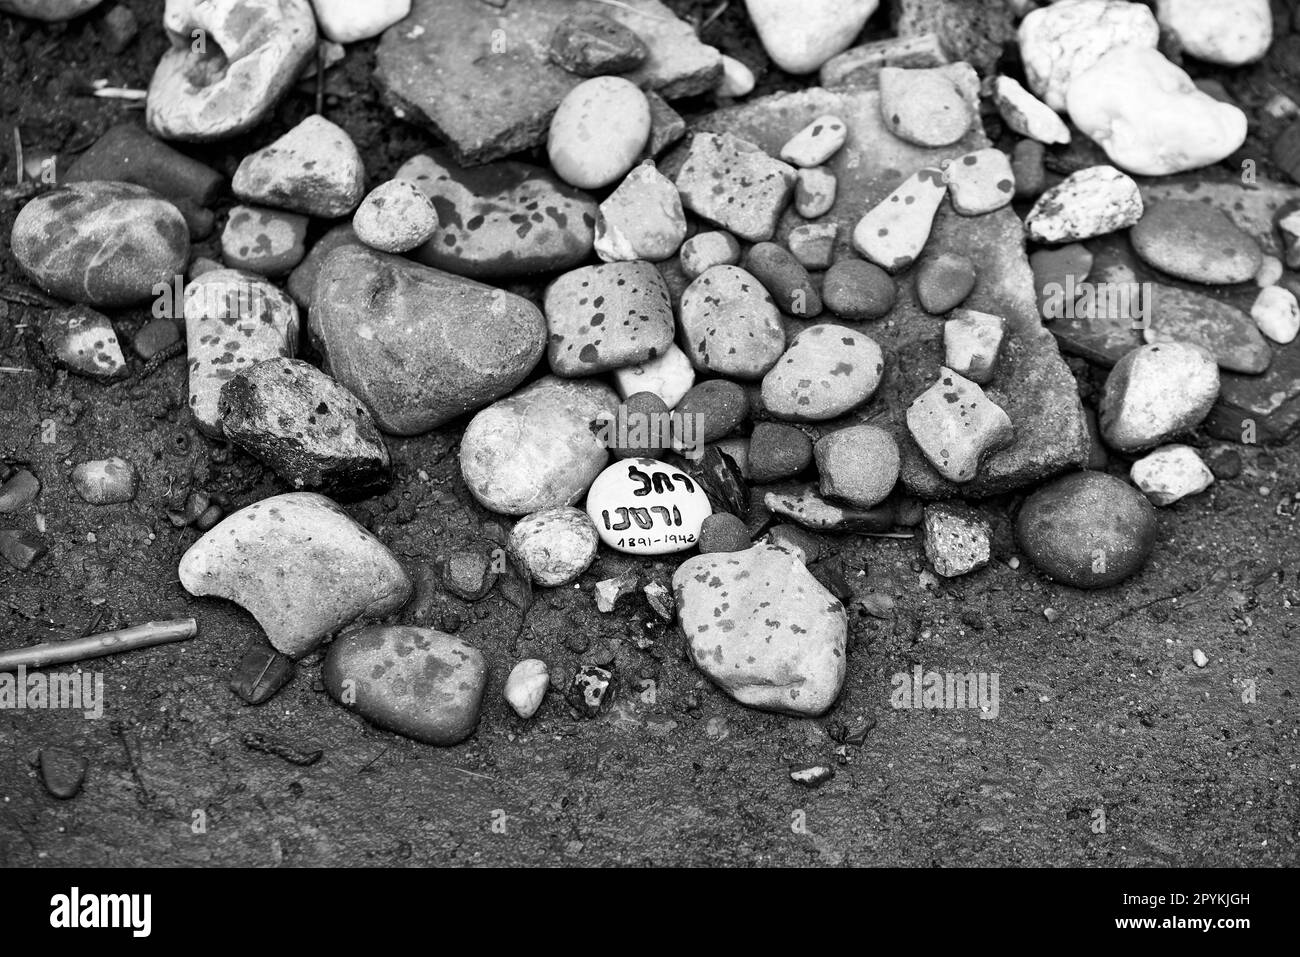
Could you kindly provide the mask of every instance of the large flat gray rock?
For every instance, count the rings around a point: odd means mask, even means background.
[[[479,0],[414,0],[410,15],[386,31],[378,48],[376,78],[398,116],[428,126],[450,145],[462,165],[478,165],[543,143],[551,117],[563,96],[584,79],[548,61],[549,37],[556,23],[571,13],[598,13],[616,20],[638,33],[650,50],[649,59],[626,78],[669,99],[701,93],[714,87],[721,76],[721,55],[717,50],[698,41],[691,27],[656,0],[622,0],[616,5],[587,0],[512,0],[498,7]]]
[[[945,198],[925,254],[949,251],[969,256],[977,265],[978,284],[964,306],[1006,317],[1008,333],[996,376],[985,392],[1010,415],[1017,436],[1010,446],[987,457],[974,481],[959,486],[944,479],[926,461],[904,425],[904,412],[914,397],[933,384],[943,358],[943,318],[927,315],[916,301],[912,282],[916,266],[898,275],[899,300],[887,319],[847,324],[877,339],[886,353],[885,379],[872,400],[852,417],[891,425],[902,452],[902,481],[915,494],[927,498],[988,495],[1033,483],[1087,460],[1087,431],[1075,381],[1038,314],[1020,220],[1009,207],[980,217],[960,217]],[[814,88],[795,93],[773,96],[711,114],[695,122],[696,129],[735,133],[775,155],[785,141],[814,118],[829,113],[842,117],[850,130],[846,145],[829,163],[840,183],[835,207],[821,220],[840,224],[839,244],[847,255],[852,228],[861,216],[919,168],[989,145],[982,131],[974,130],[956,145],[936,150],[915,147],[896,138],[883,124],[876,90]],[[803,220],[790,208],[778,231],[778,241]],[[840,321],[827,314],[821,321]]]

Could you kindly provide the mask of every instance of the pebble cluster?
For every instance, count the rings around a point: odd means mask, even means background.
[[[1031,278],[988,274],[960,250],[962,232],[1021,203],[1039,309],[1067,348],[1111,368],[1099,393],[1093,451],[1117,455],[1123,472],[1073,471],[1029,491],[1013,518],[1018,549],[1045,576],[1077,588],[1108,588],[1138,573],[1156,546],[1159,508],[1204,491],[1215,479],[1188,439],[1217,406],[1225,374],[1262,375],[1300,331],[1300,307],[1281,267],[1300,267],[1300,211],[1282,210],[1265,237],[1223,205],[1153,193],[1147,179],[1207,167],[1233,155],[1247,137],[1244,112],[1198,85],[1161,51],[1161,26],[1199,60],[1235,66],[1263,57],[1273,36],[1267,1],[1228,4],[1065,0],[1026,11],[1017,28],[1023,76],[1001,75],[911,36],[853,47],[877,0],[746,0],[745,8],[771,60],[788,73],[870,77],[883,133],[923,160],[872,186],[872,202],[844,217],[850,151],[872,150],[845,115],[773,106],[774,137],[762,145],[704,121],[685,140],[657,29],[618,15],[582,11],[547,25],[541,71],[557,84],[530,162],[448,131],[449,145],[411,156],[390,179],[375,183],[348,131],[315,114],[245,157],[234,173],[216,261],[191,254],[211,230],[222,177],[164,143],[221,140],[255,131],[300,76],[320,41],[416,43],[419,0],[211,0],[167,5],[171,43],[148,90],[146,124],[111,128],[58,185],[31,200],[14,221],[11,249],[34,286],[70,304],[49,312],[40,335],[54,363],[105,383],[130,374],[110,311],[147,303],[183,275],[182,318],[155,320],[131,345],[143,359],[185,346],[194,428],[261,460],[290,489],[229,513],[204,497],[179,517],[203,532],[180,560],[179,581],[192,594],[233,600],[253,615],[286,665],[330,643],[321,677],[331,696],[379,727],[434,745],[453,745],[473,734],[489,678],[483,652],[435,629],[386,624],[414,592],[402,562],[333,501],[382,490],[393,477],[388,439],[464,425],[457,455],[466,490],[486,511],[517,519],[502,544],[510,567],[540,589],[580,584],[602,547],[636,557],[694,552],[647,600],[679,623],[690,660],[722,691],[751,708],[818,716],[833,707],[845,679],[849,621],[843,604],[812,573],[821,534],[916,529],[927,562],[943,578],[974,574],[993,560],[990,522],[960,500],[919,505],[906,470],[927,469],[960,493],[1022,434],[1007,409],[1027,341],[1045,333],[978,291]],[[1153,314],[1106,330],[1052,311],[1054,288],[1135,278],[1134,266],[1157,278]],[[892,409],[898,360],[883,333],[902,302],[916,302],[934,345],[924,385]],[[130,502],[141,480],[134,464],[113,457],[75,464],[70,481],[89,505]],[[546,662],[527,658],[511,670],[503,694],[521,721],[536,715],[553,680]],[[442,571],[448,590],[480,601],[502,572],[485,553],[456,552]],[[599,714],[618,677],[593,663],[562,690],[575,714]],[[746,66],[713,51],[706,70],[717,97],[744,98],[756,83]],[[18,512],[40,493],[38,477],[20,470],[0,485],[0,513]],[[41,559],[39,536],[5,529],[0,550],[20,570]],[[72,17],[95,4],[0,2],[0,8],[27,16]],[[1249,313],[1196,288],[1260,284]],[[597,583],[594,600],[604,612],[636,586],[636,576]],[[1090,244],[1128,242],[1131,259],[1097,266]],[[265,701],[280,685],[240,683],[236,692]],[[1043,166],[1047,150],[1072,151],[1067,169]],[[194,29],[222,39],[220,51],[190,44]],[[1006,134],[992,147],[984,133],[990,121]],[[934,249],[938,229],[959,239]]]

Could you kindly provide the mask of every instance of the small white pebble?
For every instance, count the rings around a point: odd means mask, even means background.
[[[755,86],[755,78],[751,70],[742,62],[724,54],[722,58],[723,68],[723,77],[716,90],[717,95],[725,97],[742,97],[752,92]]]
[[[1284,269],[1282,262],[1277,256],[1263,255],[1261,265],[1254,278],[1256,285],[1262,288],[1273,286],[1277,284],[1283,275]]]
[[[1007,563],[1010,568],[1014,570],[1018,569],[1021,563],[1017,556],[1012,556]]]
[[[1209,660],[1206,654],[1200,649],[1198,648],[1193,650],[1192,657],[1195,665],[1199,668],[1203,668],[1207,666]]]

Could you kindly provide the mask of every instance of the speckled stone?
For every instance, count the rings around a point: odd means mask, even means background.
[[[1136,182],[1113,167],[1102,165],[1077,171],[1062,182],[1043,193],[1032,207],[1025,221],[1029,238],[1040,243],[1068,243],[1103,235],[1134,225],[1143,217],[1143,201]]]
[[[815,485],[807,484],[782,492],[766,492],[763,497],[763,505],[775,515],[789,519],[804,528],[820,532],[841,533],[860,533],[889,531],[895,523],[897,512],[890,501],[871,509],[862,509],[851,505],[833,502],[821,495]]]
[[[306,254],[305,245],[308,217],[302,215],[240,205],[231,209],[229,218],[221,236],[222,256],[226,266],[274,278],[285,275],[301,262]]]
[[[241,162],[231,183],[232,190],[242,202],[325,218],[341,217],[353,211],[364,196],[365,168],[358,149],[346,131],[318,114],[313,114],[269,145],[245,157]]]
[[[943,577],[952,578],[967,574],[988,564],[991,550],[990,545],[991,530],[987,522],[972,509],[955,504],[939,503],[926,506],[922,523],[924,551],[935,573]]]
[[[368,410],[342,385],[304,361],[288,358],[265,360],[240,372],[220,388],[219,413],[226,438],[268,465],[294,488],[353,494],[385,483],[391,470],[388,450]]]
[[[189,408],[199,429],[215,439],[224,437],[219,406],[221,386],[241,371],[265,359],[294,356],[299,334],[299,309],[288,296],[260,277],[233,270],[224,269],[206,272],[185,288],[185,319],[188,354]]]
[[[912,402],[906,413],[907,428],[920,450],[939,473],[953,483],[964,483],[975,479],[984,456],[1009,444],[1014,439],[1014,429],[1007,413],[999,406],[988,399],[979,385],[966,379],[949,369],[941,367],[937,381]]]
[[[534,369],[545,349],[546,320],[531,302],[502,290],[359,246],[342,246],[329,254],[317,279],[315,304],[309,315],[312,339],[327,359],[329,372],[368,406],[381,430],[392,434],[413,435],[428,431],[512,391]]]
[[[79,374],[102,381],[111,381],[125,376],[128,370],[111,321],[104,315],[83,305],[49,311],[40,324],[41,336],[46,349],[58,364]]]
[[[949,162],[944,168],[944,179],[948,186],[948,194],[954,209],[960,214],[968,216],[983,215],[1010,204],[1015,191],[1015,180],[1010,161],[1006,154],[995,148],[985,148],[965,154]]]
[[[1140,571],[1154,548],[1157,532],[1155,509],[1137,489],[1115,476],[1089,471],[1071,474],[1043,486],[1027,498],[1016,517],[1015,532],[1018,545],[1035,567],[1052,579],[1080,588],[1088,589],[1112,586]]]
[[[834,206],[837,194],[838,182],[834,173],[823,167],[807,169],[799,169],[796,180],[794,202],[797,213],[805,219],[816,219],[828,213]]]
[[[763,543],[742,551],[702,555],[686,560],[672,576],[680,624],[694,662],[715,684],[740,703],[765,710],[811,717],[826,712],[838,697],[846,671],[847,615],[841,603],[814,578],[794,552]]]
[[[868,336],[846,327],[830,324],[819,324],[808,327],[795,336],[790,346],[763,380],[761,394],[764,407],[774,416],[793,421],[819,421],[835,418],[868,400],[881,382],[884,366],[883,354],[878,344]]]
[[[600,205],[596,225],[594,247],[599,258],[607,262],[630,260],[662,261],[675,254],[686,237],[687,225],[679,194],[673,182],[659,173],[652,161],[646,161],[635,167],[612,194]]]
[[[402,608],[412,592],[411,581],[388,549],[326,497],[310,492],[294,492],[269,497],[236,512],[201,537],[182,557],[179,568],[180,582],[191,595],[220,597],[236,602],[255,617],[276,650],[296,659],[309,652],[329,636],[357,619],[380,619]]]
[[[746,380],[759,378],[778,361],[785,347],[785,336],[779,311],[765,288],[752,274],[736,266],[720,265],[710,268],[693,281],[682,294],[679,315],[684,350],[697,369]]]
[[[427,744],[451,747],[471,736],[476,725],[490,670],[482,652],[458,638],[431,629],[409,626],[370,626],[332,643],[320,675],[332,698],[378,727]]]
[[[838,117],[827,115],[815,119],[788,140],[781,149],[779,156],[781,160],[800,168],[811,168],[820,166],[832,157],[845,143],[848,133],[846,124]]]
[[[563,275],[548,287],[543,301],[549,336],[548,359],[553,373],[569,377],[591,375],[651,360],[662,354],[674,338],[673,314],[669,291],[659,271],[647,262],[614,262],[578,269]]]
[[[158,283],[170,284],[176,275],[183,273],[190,251],[189,229],[176,207],[148,189],[120,182],[75,182],[40,195],[25,205],[14,220],[10,243],[14,258],[31,279],[47,292],[71,301],[98,307],[122,307],[148,301]]]
[[[599,14],[584,13],[568,16],[558,23],[550,36],[549,53],[551,60],[570,72],[585,77],[625,73],[641,65],[649,55],[649,50],[635,32],[612,18]]]
[[[1186,445],[1170,444],[1159,448],[1134,462],[1130,470],[1130,478],[1155,506],[1166,506],[1188,496],[1199,494],[1215,482],[1213,474],[1194,449]]]
[[[929,238],[935,215],[947,192],[942,170],[934,167],[923,167],[904,180],[892,193],[865,214],[855,227],[852,238],[854,248],[866,258],[893,274],[909,267],[921,254]]]
[[[808,223],[792,228],[787,237],[787,246],[797,262],[807,270],[824,270],[832,265],[838,229],[836,223]]]
[[[753,143],[731,135],[700,132],[695,134],[676,181],[684,205],[688,210],[750,242],[760,242],[772,239],[781,214],[790,201],[796,178],[795,168],[768,155]]]
[[[399,168],[394,178],[413,181],[433,203],[439,221],[434,235],[412,255],[422,263],[476,279],[501,280],[569,269],[586,261],[592,250],[597,207],[591,197],[561,181],[548,170],[523,162],[501,161],[474,168],[460,167],[446,150],[438,149],[414,156]]]

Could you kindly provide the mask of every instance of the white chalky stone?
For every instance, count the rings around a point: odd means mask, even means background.
[[[781,149],[779,157],[799,168],[810,168],[819,166],[831,158],[844,144],[847,138],[847,128],[843,120],[833,115],[825,115],[814,120],[793,136]]]
[[[1280,344],[1287,344],[1293,341],[1300,332],[1300,306],[1295,295],[1285,287],[1274,285],[1262,289],[1251,308],[1251,315],[1260,331],[1266,337]]]
[[[538,710],[549,686],[550,679],[548,665],[540,659],[526,659],[517,663],[511,671],[507,681],[504,693],[507,701],[521,718],[528,719]]]
[[[586,509],[602,541],[614,550],[639,555],[657,555],[682,551],[695,547],[703,522],[712,512],[707,495],[694,480],[676,468],[652,459],[638,458],[619,461],[604,470],[588,490]]]
[[[1259,60],[1266,53],[1273,38],[1272,17],[1269,0],[1158,0],[1157,21],[1175,35],[1186,53],[1198,59],[1227,66],[1239,66]]]
[[[1001,116],[1011,130],[1019,134],[1049,145],[1069,143],[1071,138],[1069,128],[1054,110],[1037,98],[1012,77],[1001,75],[996,78],[994,89],[994,100]]]
[[[797,3],[786,0],[745,0],[746,9],[765,50],[773,61],[784,71],[795,74],[810,74],[832,57],[849,47],[878,5],[879,0],[801,0]]]
[[[1165,506],[1187,496],[1198,494],[1210,486],[1214,480],[1213,474],[1193,448],[1180,444],[1170,444],[1157,449],[1133,463],[1130,472],[1130,478],[1155,506]]]
[[[694,384],[695,370],[686,354],[675,344],[670,344],[660,356],[646,362],[617,369],[612,373],[619,397],[625,400],[630,396],[640,392],[649,392],[658,396],[671,411]]]
[[[745,96],[754,90],[756,81],[753,73],[743,62],[724,54],[722,58],[723,71],[721,80],[716,90],[717,96],[737,98]]]
[[[561,101],[551,121],[547,145],[548,154],[555,172],[569,184],[584,189],[595,189],[612,184],[625,175],[638,160],[649,137],[651,124],[649,103],[640,89],[628,80],[615,76],[600,76],[587,80],[573,88]]]

